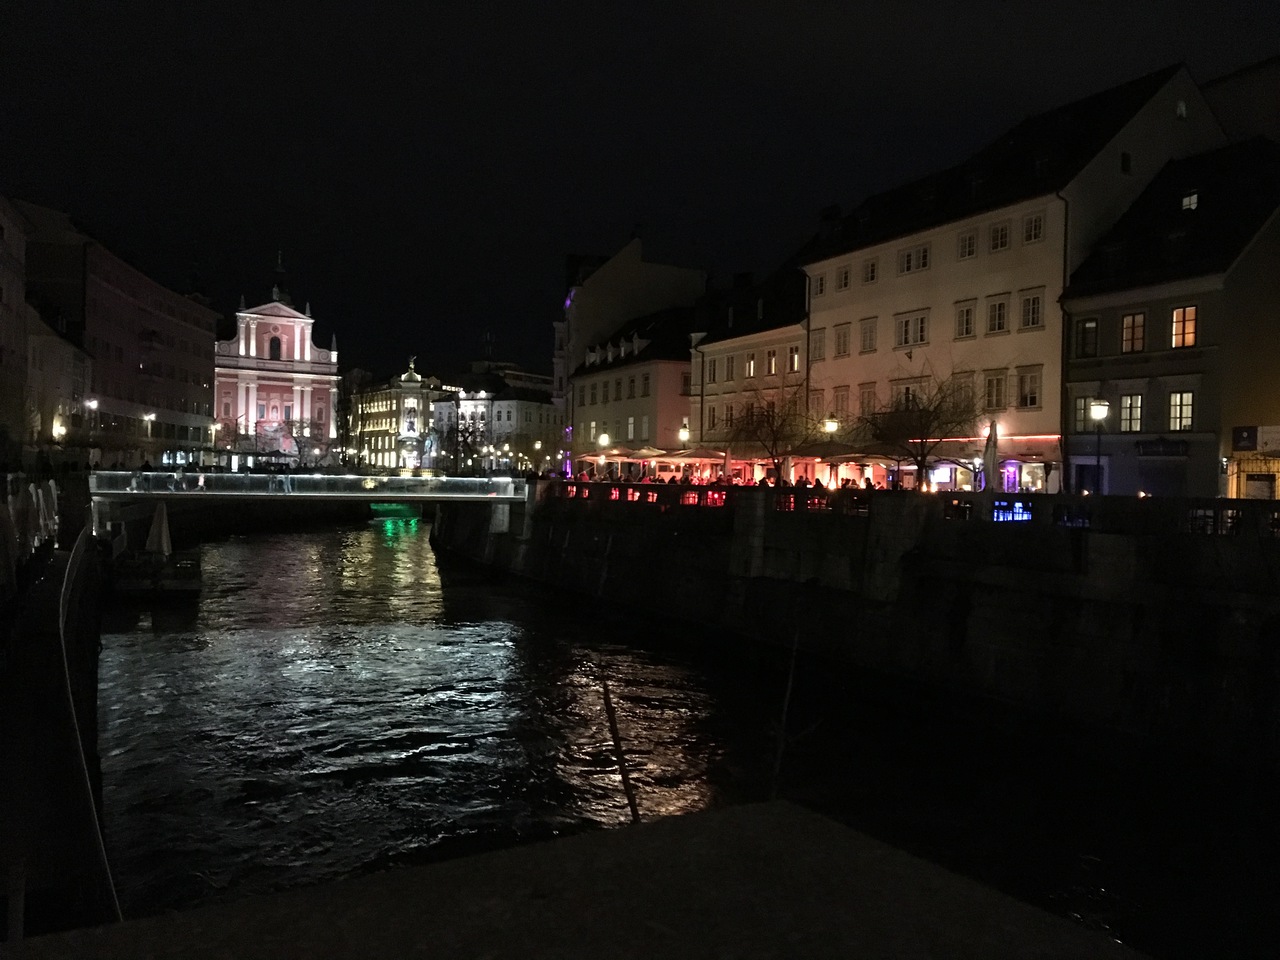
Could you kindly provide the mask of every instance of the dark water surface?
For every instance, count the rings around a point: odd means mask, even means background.
[[[101,666],[101,743],[107,840],[126,916],[226,900],[583,829],[621,825],[632,820],[604,707],[603,680],[610,688],[640,816],[647,819],[760,798],[770,793],[787,665],[776,658],[708,653],[681,623],[632,615],[603,600],[553,595],[471,570],[439,569],[419,522],[391,520],[353,528],[235,538],[201,547],[206,589],[197,606],[114,611],[106,625]],[[778,791],[887,840],[1164,958],[1273,956],[1280,914],[1276,790],[1260,775],[1204,769],[1018,718],[996,707],[958,703],[828,666],[808,665],[797,676]]]

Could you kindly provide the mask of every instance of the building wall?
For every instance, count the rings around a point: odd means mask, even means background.
[[[649,446],[664,450],[680,449],[679,432],[689,414],[689,398],[684,389],[684,379],[690,370],[687,362],[676,360],[639,360],[632,364],[613,366],[595,371],[588,367],[573,380],[573,450],[575,455],[588,455],[595,451],[599,434],[608,433],[611,445],[636,448]],[[622,399],[614,399],[620,384]],[[633,436],[629,436],[629,424],[634,424]],[[647,395],[644,386],[646,377],[649,385]],[[584,394],[585,402],[579,404],[579,397]],[[634,381],[635,393],[631,396],[631,386]],[[597,391],[592,403],[592,388]]]
[[[802,409],[807,406],[807,390],[804,371],[807,365],[807,345],[803,328],[794,324],[694,346],[693,354],[689,421],[693,442],[699,445],[721,446],[734,438],[734,428],[741,423],[742,411],[749,402],[759,407],[768,400],[778,402],[799,391]],[[770,375],[767,371],[767,356],[772,349],[777,356],[777,373]],[[727,410],[732,405],[735,427],[727,426]],[[797,371],[790,371],[788,362],[794,347]],[[756,374],[748,377],[749,359],[755,358]],[[733,377],[728,377],[728,360],[733,357]],[[808,411],[815,417],[824,417],[828,411]],[[715,426],[710,424],[710,413],[715,410]],[[713,366],[715,380],[709,380]]]
[[[26,302],[25,262],[26,226],[22,216],[5,200],[0,197],[0,462],[19,455],[16,445],[21,443],[27,428],[26,404],[27,370],[27,327],[36,320],[34,312]],[[6,437],[10,447],[2,446]]]

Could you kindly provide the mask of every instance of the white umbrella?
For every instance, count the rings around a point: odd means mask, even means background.
[[[984,491],[993,491],[999,462],[998,451],[998,435],[997,423],[992,419],[983,453]]]
[[[145,546],[147,552],[158,554],[163,557],[168,557],[172,552],[172,547],[165,503],[163,501],[158,504],[148,535]]]

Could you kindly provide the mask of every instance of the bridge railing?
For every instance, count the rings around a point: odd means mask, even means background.
[[[286,473],[228,473],[188,470],[180,473],[173,471],[96,471],[90,477],[90,494],[95,495],[200,494],[361,496],[370,497],[420,496],[469,498],[496,496],[507,498],[524,498],[526,491],[526,480],[505,477],[382,476]]]

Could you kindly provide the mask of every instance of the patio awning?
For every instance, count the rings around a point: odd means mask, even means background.
[[[673,451],[654,458],[666,462],[690,463],[695,462],[723,462],[725,455],[725,451],[702,447]]]

